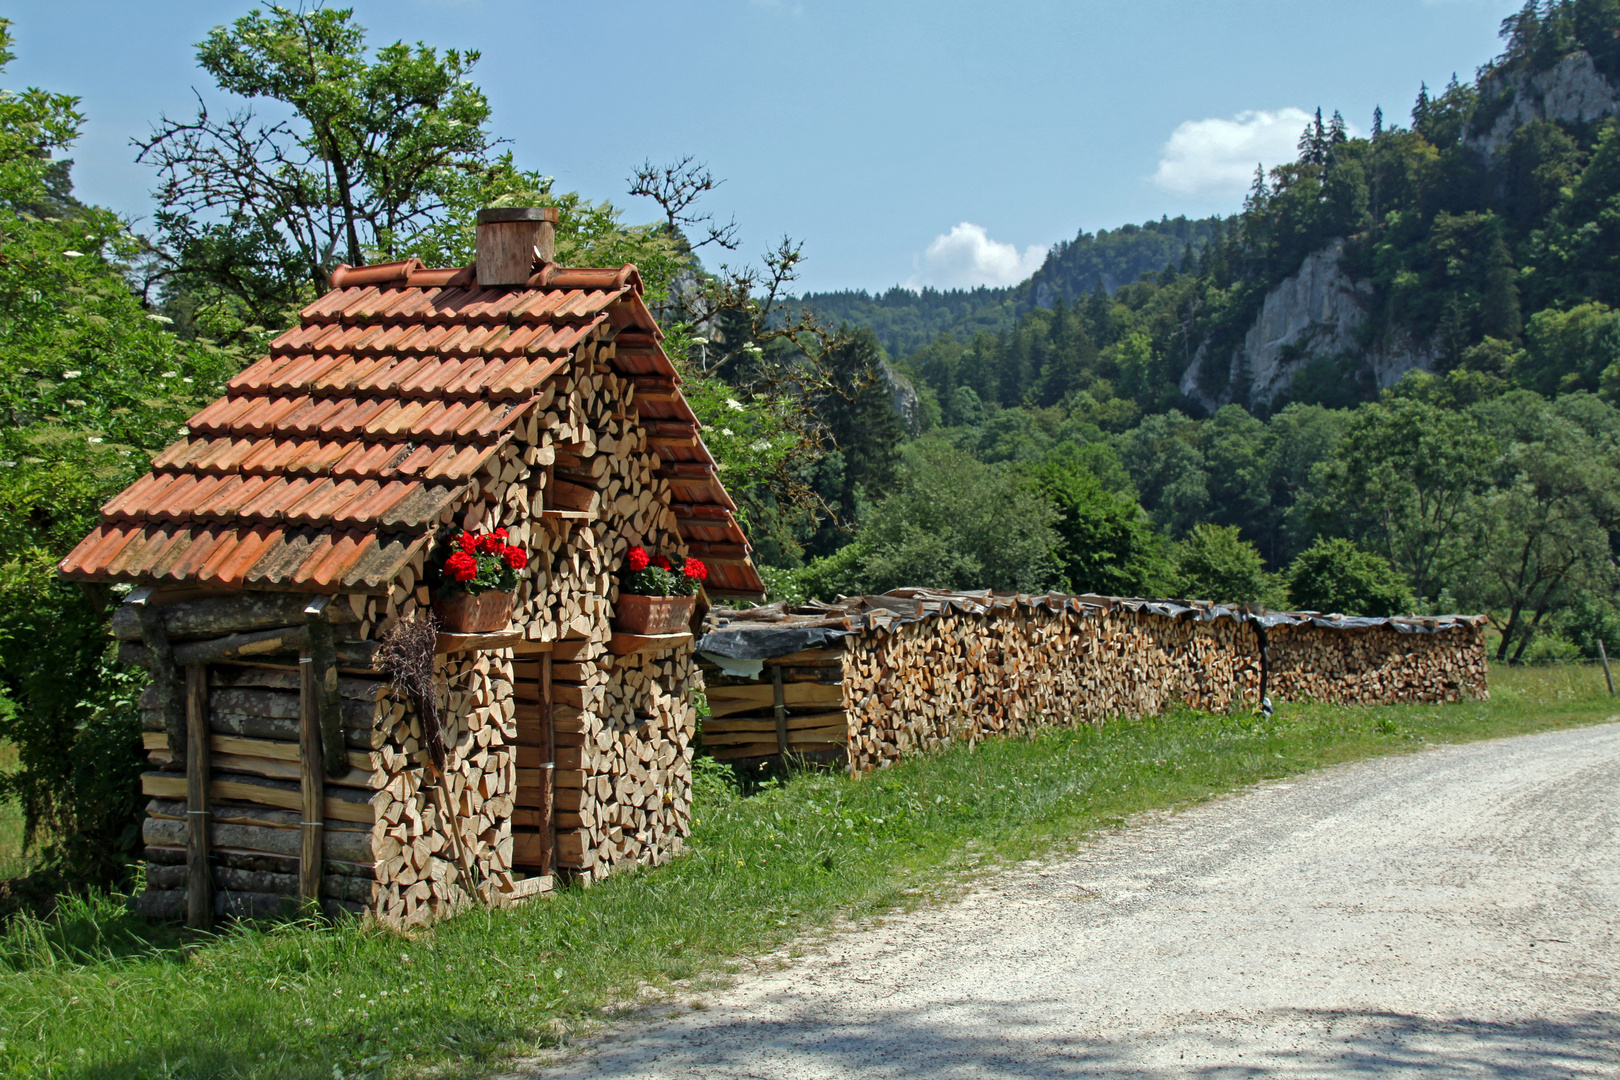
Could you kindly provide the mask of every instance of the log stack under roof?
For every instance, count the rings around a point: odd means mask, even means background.
[[[715,611],[698,648],[711,714],[702,724],[703,749],[724,760],[790,753],[840,757],[853,772],[869,771],[920,749],[1038,726],[1151,715],[1178,703],[1208,711],[1256,708],[1265,694],[1276,700],[1312,699],[1360,704],[1484,698],[1487,694],[1481,618],[1464,616],[1378,620],[1255,612],[1203,603],[1087,596],[944,593],[909,589],[829,603]]]

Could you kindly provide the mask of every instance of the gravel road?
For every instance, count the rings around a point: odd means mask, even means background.
[[[834,937],[812,954],[778,969],[769,964],[709,998],[712,1008],[624,1026],[534,1076],[615,1078],[1080,1077],[1102,1076],[1511,1077],[1620,1076],[1620,723],[1452,748],[1344,766],[1141,823],[1036,867],[1022,868],[960,901],[886,919],[881,925]]]

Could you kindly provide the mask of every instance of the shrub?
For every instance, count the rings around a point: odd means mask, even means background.
[[[1206,523],[1195,526],[1187,538],[1173,545],[1172,557],[1178,594],[1184,597],[1206,599],[1224,603],[1250,603],[1277,604],[1282,600],[1276,579],[1265,570],[1263,559],[1253,544],[1243,540],[1236,526],[1219,526]]]
[[[1376,554],[1360,549],[1352,542],[1339,538],[1319,538],[1311,547],[1297,557],[1283,573],[1291,602],[1298,609],[1354,615],[1384,617],[1415,609],[1415,601],[1408,586],[1387,560]]]

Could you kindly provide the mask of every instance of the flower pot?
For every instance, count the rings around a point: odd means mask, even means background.
[[[441,632],[451,633],[491,633],[505,630],[510,620],[513,603],[513,594],[491,590],[476,595],[462,591],[433,599],[432,610]]]
[[[695,606],[696,596],[649,596],[620,593],[613,625],[617,632],[640,635],[660,635],[686,632]]]

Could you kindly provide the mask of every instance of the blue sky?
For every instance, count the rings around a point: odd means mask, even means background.
[[[695,155],[726,179],[708,208],[739,222],[748,255],[785,233],[805,241],[804,289],[1010,283],[1028,274],[1048,245],[1077,233],[1156,217],[1234,211],[1256,160],[1287,157],[1308,110],[1340,108],[1355,129],[1369,128],[1374,105],[1404,124],[1421,80],[1439,87],[1456,71],[1465,80],[1498,50],[1497,25],[1518,0],[1121,0],[986,4],[957,0],[687,0],[553,3],[534,0],[354,0],[374,44],[399,38],[483,51],[474,76],[492,98],[494,127],[524,165],[556,176],[559,186],[622,204],[631,220],[651,220],[656,207],[625,196],[625,178],[639,162]],[[194,64],[194,43],[248,9],[248,0],[55,0],[48,4],[0,3],[19,41],[4,86],[36,85],[81,96],[89,120],[74,159],[80,195],[135,217],[150,214],[150,171],[134,163],[129,141],[161,114],[184,115],[194,108],[193,86],[216,106],[227,104]]]

